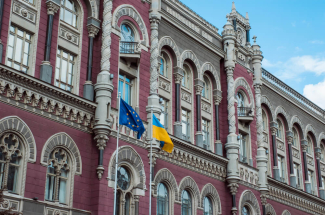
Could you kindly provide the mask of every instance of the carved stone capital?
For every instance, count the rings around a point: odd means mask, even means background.
[[[273,121],[273,122],[270,123],[270,127],[272,134],[272,135],[276,135],[278,127],[278,124],[277,123]]]
[[[215,105],[219,105],[222,99],[222,91],[221,91],[217,89],[216,88],[213,92],[213,98]]]
[[[228,187],[230,190],[231,195],[236,195],[236,194],[238,190],[239,185],[236,183],[232,183],[228,185]]]
[[[286,134],[287,143],[290,144],[292,144],[293,140],[293,132],[291,131],[287,131]]]
[[[316,159],[319,160],[321,159],[321,149],[319,147],[315,147],[315,151]]]
[[[301,148],[303,152],[307,152],[308,143],[307,140],[303,139],[302,141],[301,139]]]
[[[99,28],[94,25],[90,24],[91,25],[87,25],[88,32],[88,36],[90,37],[94,37],[93,38],[98,34],[99,30]]]
[[[106,144],[109,139],[107,134],[99,133],[94,137],[94,139],[97,143],[97,145],[95,146],[97,146],[99,150],[104,150],[106,146]]]
[[[228,77],[230,76],[233,77],[234,67],[227,67],[225,68],[227,76]]]
[[[196,95],[201,95],[203,89],[204,83],[203,81],[199,79],[196,79],[194,80],[195,86],[194,85],[195,89]]]
[[[264,205],[268,204],[267,203],[268,194],[267,196],[267,194],[264,194],[260,195],[261,200],[261,204]]]
[[[47,14],[49,15],[53,15],[58,12],[59,8],[60,10],[60,5],[57,4],[53,1],[49,0],[46,2],[47,8]]]
[[[174,74],[175,84],[181,84],[181,82],[184,76],[184,72],[182,68],[178,67],[174,67]]]

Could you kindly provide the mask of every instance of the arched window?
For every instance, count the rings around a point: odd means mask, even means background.
[[[264,132],[268,132],[268,123],[267,116],[264,110],[262,110],[262,114],[263,126],[263,130]]]
[[[248,161],[248,152],[247,148],[248,150],[247,141],[247,135],[243,134],[244,133],[239,133],[239,137],[240,151],[240,161],[244,163],[247,163]]]
[[[321,151],[321,159],[324,163],[325,161],[325,149],[324,144],[321,143],[320,147]]]
[[[131,178],[129,173],[124,167],[120,167],[118,168],[117,177],[117,185],[123,190],[127,190],[130,186],[130,182]]]
[[[168,74],[167,69],[167,62],[164,56],[163,55],[160,59],[160,75],[167,77]]]
[[[213,215],[212,203],[210,199],[211,198],[205,197],[204,200],[204,215]]]
[[[308,136],[307,139],[308,144],[307,147],[307,153],[312,154],[313,151],[312,147],[313,149],[313,144],[312,140],[310,136]]]
[[[277,131],[276,136],[282,140],[283,138],[283,128],[284,130],[283,125],[280,119],[277,119],[278,127]]]
[[[131,27],[127,24],[122,24],[121,27],[121,41],[124,42],[135,42],[135,36],[134,32]]]
[[[0,144],[0,171],[1,169],[0,178],[0,187],[11,192],[16,193],[17,191],[18,181],[20,166],[22,155],[22,147],[20,143],[20,139],[15,135],[9,133],[2,136]]]
[[[294,128],[293,129],[293,138],[292,145],[296,147],[297,147],[299,142],[299,138],[297,130]]]
[[[50,158],[48,162],[47,174],[46,187],[45,199],[49,201],[53,201],[63,203],[67,203],[67,182],[69,179],[69,175],[70,165],[68,153],[63,149],[61,148],[55,148],[50,155]]]
[[[161,183],[158,185],[157,192],[157,215],[168,215],[169,213],[169,196],[168,191],[166,187],[163,183]]]
[[[245,107],[245,103],[244,98],[245,98],[243,94],[240,92],[238,92],[237,95],[238,107]]]
[[[184,190],[182,193],[182,215],[192,215],[192,200],[190,195],[188,191]]]
[[[186,88],[189,88],[189,81],[190,71],[191,71],[188,65],[184,65],[184,75],[182,81],[182,86]]]
[[[251,215],[249,208],[246,206],[245,205],[242,209],[242,215]]]
[[[210,87],[209,80],[205,75],[204,77],[203,88],[202,93],[202,97],[207,98],[205,99],[210,99]]]
[[[70,25],[77,28],[77,26],[78,12],[76,3],[72,0],[61,0],[61,4],[60,17],[61,20]]]

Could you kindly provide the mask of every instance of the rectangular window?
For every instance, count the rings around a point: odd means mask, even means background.
[[[203,148],[209,150],[210,150],[210,135],[209,131],[210,127],[210,122],[204,119],[202,119],[202,125],[203,141]]]
[[[64,90],[71,92],[73,88],[73,77],[75,61],[75,56],[61,49],[58,49],[57,52],[56,68],[55,77],[55,86],[56,86]]]
[[[163,125],[166,130],[168,130],[168,101],[162,98],[161,99],[162,102],[160,103],[162,112],[161,111],[160,120],[161,124]]]
[[[310,178],[308,178],[311,185],[311,193],[314,194],[315,194],[315,190],[318,188],[315,189],[314,175],[312,171],[308,170],[308,177]]]
[[[285,182],[285,174],[284,161],[283,157],[279,156],[278,157],[278,166],[280,174],[280,180],[283,182]]]
[[[30,34],[25,31],[14,26],[10,26],[10,31],[8,44],[7,55],[7,65],[14,68],[14,69],[27,73],[29,69],[30,48],[31,46],[31,34]]]
[[[294,174],[296,177],[296,187],[299,188],[300,188],[300,166],[298,164],[294,164]]]
[[[240,150],[240,161],[244,163],[247,163],[248,162],[247,155],[247,135],[240,133],[239,132],[240,140],[239,138]]]
[[[132,79],[124,75],[119,74],[119,93],[121,93],[121,98],[130,105],[132,105],[131,102],[132,83]]]
[[[182,136],[184,140],[189,141],[190,141],[190,115],[189,117],[190,113],[186,110],[182,109]]]

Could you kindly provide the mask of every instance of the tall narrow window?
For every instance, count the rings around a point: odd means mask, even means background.
[[[240,133],[239,134],[240,139],[239,137],[240,151],[240,161],[244,163],[247,163],[247,142],[246,144],[247,140],[247,135]]]
[[[162,98],[161,99],[161,104],[160,102],[162,113],[161,111],[160,120],[161,124],[162,124],[167,131],[168,131],[168,101]]]
[[[184,75],[182,81],[182,86],[186,88],[189,88],[189,79],[190,71],[191,71],[188,65],[184,65],[183,68],[184,66]]]
[[[57,52],[56,68],[55,77],[55,86],[56,86],[64,90],[71,92],[73,89],[73,75],[74,71],[75,59],[74,55],[73,55],[68,52],[61,50],[63,49],[58,49]]]
[[[299,138],[297,130],[294,128],[293,129],[293,140],[292,145],[296,147],[297,147],[299,142]]]
[[[240,92],[238,92],[237,95],[238,107],[245,107],[245,103],[243,94]]]
[[[130,207],[131,197],[129,193],[125,196],[125,203],[124,207],[125,215],[131,215],[130,212]]]
[[[307,138],[307,144],[308,142],[307,149],[307,153],[312,154],[313,150],[312,149],[313,143],[309,135]]]
[[[294,174],[296,177],[296,182],[297,188],[300,188],[300,166],[298,164],[294,164]]]
[[[321,152],[321,161],[325,162],[325,148],[322,142],[320,146]]]
[[[209,80],[205,75],[204,77],[203,88],[202,93],[202,97],[208,99],[209,99],[210,89]]]
[[[249,208],[246,206],[245,205],[242,209],[242,215],[251,215]]]
[[[285,182],[285,172],[284,161],[283,157],[279,156],[278,157],[278,165],[280,176],[280,180],[283,182]]]
[[[169,213],[169,196],[168,191],[166,187],[163,183],[161,183],[158,185],[157,196],[157,215],[168,215]]]
[[[132,54],[135,52],[137,44],[135,41],[135,36],[134,32],[131,27],[127,24],[122,24],[121,27],[121,36],[120,49],[120,53]]]
[[[283,139],[283,126],[281,120],[277,119],[278,127],[276,135],[279,139]]]
[[[189,112],[186,110],[182,109],[182,136],[184,140],[189,141],[190,139],[190,119]]]
[[[182,215],[192,215],[192,200],[190,194],[189,195],[188,191],[184,190],[182,194]]]
[[[204,199],[204,215],[213,215],[212,203],[211,202],[210,198],[206,197]]]
[[[14,69],[27,73],[29,69],[30,48],[31,46],[31,34],[25,31],[14,26],[10,26],[10,31],[8,44],[7,55],[7,65],[14,68]]]
[[[19,139],[16,135],[12,134],[6,134],[1,137],[0,152],[0,171],[1,169],[0,176],[0,187],[6,189],[10,192],[15,193],[17,192],[18,173],[19,173],[20,166],[20,162],[22,155],[21,149],[21,145]],[[5,180],[5,177],[7,177],[7,180]]]
[[[69,169],[68,155],[66,151],[64,149],[58,148],[51,153],[48,165],[47,172],[46,188],[45,199],[49,201],[58,201],[61,203],[66,204],[67,200],[67,185]]]
[[[322,177],[322,188],[325,189],[325,177]]]
[[[315,187],[314,176],[313,172],[309,170],[308,169],[308,173],[309,181],[311,185],[311,193],[314,194],[315,194],[315,192],[317,188]]]
[[[167,77],[168,76],[167,69],[167,62],[164,56],[163,55],[160,59],[160,75]]]
[[[61,0],[61,4],[60,17],[61,20],[70,25],[77,28],[77,22],[78,14],[77,7],[76,3],[72,0]]]
[[[208,149],[209,151],[210,147],[210,135],[209,131],[210,127],[210,122],[204,119],[202,119],[202,125],[203,141],[203,147],[204,149]]]
[[[122,99],[128,103],[130,105],[132,105],[131,100],[132,96],[131,95],[132,86],[132,82],[131,78],[128,77],[124,75],[119,75],[119,93],[121,93],[121,95]]]
[[[266,114],[264,110],[262,112],[263,128],[263,131],[266,132],[268,131],[268,122]]]

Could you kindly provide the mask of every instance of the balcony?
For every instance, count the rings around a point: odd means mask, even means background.
[[[254,115],[253,117],[253,112],[251,107],[238,107],[237,110],[238,116],[238,120],[239,120],[246,123],[251,123],[249,122],[253,121]]]

